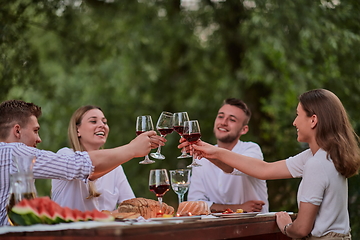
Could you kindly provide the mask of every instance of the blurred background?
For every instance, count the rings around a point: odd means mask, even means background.
[[[151,114],[155,125],[161,111],[179,112],[187,111],[191,119],[199,120],[204,141],[216,143],[212,132],[214,119],[223,100],[229,97],[241,98],[249,105],[253,113],[250,123],[250,132],[241,139],[256,142],[261,146],[266,161],[284,159],[301,151],[308,146],[296,142],[296,131],[292,124],[295,116],[298,95],[313,88],[325,88],[331,90],[341,99],[358,134],[360,130],[360,0],[299,0],[295,1],[263,0],[182,0],[15,0],[0,2],[0,100],[21,99],[42,106],[43,114],[39,120],[41,127],[40,135],[43,141],[38,148],[55,151],[67,145],[67,126],[72,113],[81,105],[94,104],[102,108],[110,126],[110,134],[105,149],[129,143],[135,136],[135,120],[138,115]],[[124,170],[137,197],[156,199],[148,188],[148,177],[150,169],[159,168],[173,169],[186,167],[192,159],[177,160],[180,151],[177,147],[180,136],[175,132],[166,137],[168,141],[162,152],[167,158],[150,165],[139,165],[140,157],[123,164]],[[283,210],[297,212],[296,195],[299,179],[268,180],[270,211]],[[359,175],[349,179],[349,208],[353,238],[360,237],[360,200]],[[50,180],[36,180],[39,196],[50,195]],[[177,195],[171,190],[163,196],[165,202],[177,208]]]

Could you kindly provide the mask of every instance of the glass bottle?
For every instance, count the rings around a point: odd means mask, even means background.
[[[11,215],[10,210],[19,202],[24,199],[32,199],[37,197],[37,193],[33,176],[33,171],[32,169],[35,162],[34,156],[17,156],[13,157],[14,163],[15,169],[16,167],[16,172],[10,175],[10,189],[8,202],[7,207],[7,211],[9,219],[10,225],[14,225],[11,220]]]

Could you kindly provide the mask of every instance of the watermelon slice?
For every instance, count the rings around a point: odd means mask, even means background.
[[[74,216],[73,215],[73,210],[68,207],[64,207],[62,208],[62,212],[63,220],[66,222],[74,222],[75,220]]]
[[[114,217],[112,215],[101,212],[97,210],[94,210],[90,213],[92,213],[92,217],[93,219],[91,220],[96,221],[107,222],[114,221]]]
[[[9,211],[8,216],[11,220],[13,223],[24,226],[42,223],[42,221],[37,210],[32,207],[31,201],[27,200],[28,199],[24,199],[17,204]]]
[[[33,200],[32,203],[34,208],[37,208],[39,215],[39,216],[42,220],[43,223],[48,224],[56,224],[61,222],[65,222],[62,215],[62,208],[60,205],[53,201],[48,197],[41,197]]]
[[[93,215],[91,211],[86,211],[82,214],[84,214],[84,221],[89,221],[93,220]]]
[[[9,216],[12,221],[16,224],[21,225],[31,225],[40,223],[47,224],[55,224],[63,222],[90,221],[98,221],[107,222],[115,220],[113,216],[96,210],[83,212],[77,209],[71,209],[67,207],[62,207],[48,197],[38,197],[38,198],[27,200],[26,198],[14,206],[9,212]]]
[[[84,221],[84,213],[81,211],[77,209],[73,209],[72,212],[74,219],[74,221]]]

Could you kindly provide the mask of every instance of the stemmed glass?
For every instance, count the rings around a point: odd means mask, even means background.
[[[184,201],[184,196],[185,194],[188,190],[190,183],[190,181],[191,169],[178,169],[176,170],[170,170],[170,174],[171,184],[173,190],[178,196],[178,198],[179,204]]]
[[[159,132],[161,136],[165,138],[167,134],[168,134],[172,133],[174,129],[173,126],[173,115],[172,113],[163,111],[160,115],[159,119],[158,119],[156,127]],[[156,152],[155,153],[151,153],[150,156],[156,159],[165,159],[165,156],[161,154],[161,147],[160,144]]]
[[[177,112],[179,113],[174,113],[174,118],[173,123],[174,129],[181,137],[182,138],[184,126],[184,122],[187,121],[189,121],[189,118],[187,112]],[[188,158],[192,156],[188,154],[187,154],[184,147],[183,149],[182,147],[182,154],[176,158],[179,158],[177,159]]]
[[[149,182],[149,190],[155,193],[158,199],[160,207],[160,213],[162,213],[162,198],[163,196],[170,188],[169,178],[166,169],[152,169],[151,171],[150,169]]]
[[[190,121],[185,121],[184,126],[184,128],[183,137],[191,144],[197,141],[201,136],[200,128],[199,124],[197,120],[192,120]],[[186,167],[190,168],[192,167],[203,166],[196,162],[194,155],[192,157],[192,163]]]
[[[144,132],[154,130],[152,119],[150,115],[146,115],[142,116],[138,116],[136,120],[136,134],[139,135],[143,133]],[[145,160],[140,161],[139,164],[150,164],[156,162],[152,160],[151,160],[147,154],[144,159]]]

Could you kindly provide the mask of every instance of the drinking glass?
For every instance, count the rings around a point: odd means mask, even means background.
[[[159,132],[161,136],[165,138],[167,134],[168,134],[172,133],[174,129],[173,126],[173,115],[172,113],[163,111],[160,115],[160,116],[157,122],[156,127]],[[151,153],[150,156],[156,159],[165,159],[165,156],[161,154],[161,147],[160,144],[156,152],[155,153]]]
[[[201,136],[200,128],[199,124],[197,120],[192,120],[190,121],[185,121],[184,126],[184,128],[183,137],[191,144],[197,141]],[[192,157],[192,163],[186,167],[189,167],[187,168],[202,166],[196,162],[194,155]]]
[[[183,134],[184,124],[185,121],[189,121],[188,113],[186,112],[177,112],[179,113],[174,113],[174,117],[173,122],[174,130],[179,134],[181,138],[183,138]],[[185,148],[182,148],[181,155],[177,157],[178,159],[187,158],[191,157],[192,156],[186,153]]]
[[[151,171],[150,169],[149,182],[149,190],[155,193],[158,199],[160,207],[160,213],[162,213],[162,198],[163,196],[170,188],[169,178],[166,169],[152,169]]]
[[[185,194],[188,190],[190,183],[190,181],[191,169],[179,169],[175,170],[171,170],[169,171],[170,173],[171,185],[173,190],[178,196],[178,198],[179,204],[184,201],[184,196]]]
[[[150,115],[146,115],[142,116],[138,116],[136,120],[136,134],[139,135],[143,133],[144,132],[154,130],[152,119]],[[150,164],[156,162],[152,160],[151,160],[147,154],[144,159],[145,160],[140,161],[139,164]]]

